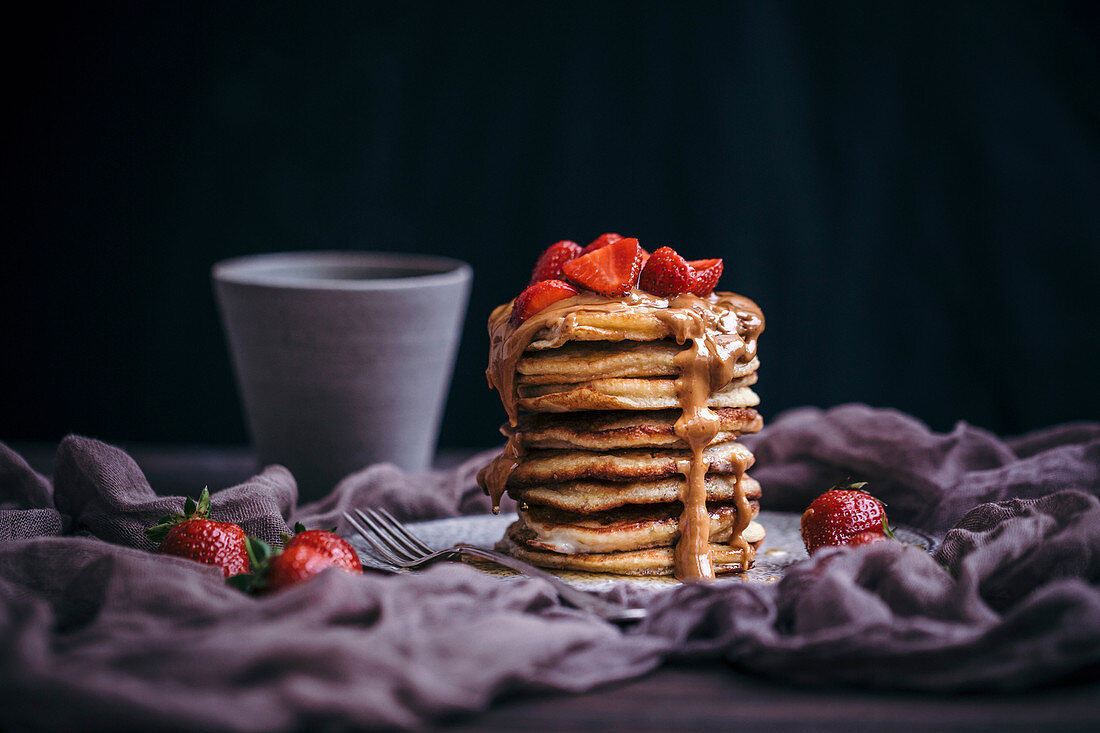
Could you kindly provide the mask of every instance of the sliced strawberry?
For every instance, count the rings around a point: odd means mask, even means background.
[[[601,235],[594,240],[583,249],[582,254],[588,254],[603,248],[615,242],[623,239],[622,236],[616,233],[606,233]]]
[[[514,327],[555,302],[578,294],[579,292],[575,287],[563,281],[554,279],[536,282],[525,289],[515,300],[512,308],[511,322]]]
[[[697,286],[694,270],[683,257],[669,247],[661,247],[649,257],[641,274],[639,285],[643,290],[661,297],[671,297],[690,292]]]
[[[630,292],[637,283],[643,257],[643,251],[635,238],[623,238],[566,263],[563,269],[566,276],[572,283],[607,297],[620,297]]]
[[[723,271],[723,259],[707,259],[687,262],[695,271],[696,285],[689,292],[703,298],[713,292]]]
[[[563,280],[562,266],[581,254],[582,249],[576,242],[564,240],[555,243],[546,249],[539,258],[532,273],[530,284],[546,280]]]

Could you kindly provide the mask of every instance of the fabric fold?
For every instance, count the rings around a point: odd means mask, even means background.
[[[0,444],[0,701],[23,725],[60,730],[108,719],[120,726],[286,730],[332,724],[410,728],[452,713],[480,710],[505,693],[520,691],[580,691],[642,674],[667,660],[727,659],[739,672],[801,682],[928,690],[1027,690],[1100,665],[1100,424],[1067,425],[1005,441],[967,424],[941,435],[899,412],[849,405],[828,410],[802,409],[783,415],[751,441],[767,509],[798,511],[841,478],[861,479],[888,504],[890,518],[945,536],[935,556],[897,542],[823,550],[773,584],[686,585],[651,595],[620,587],[613,594],[648,604],[649,618],[627,632],[563,606],[541,580],[490,576],[454,563],[402,576],[326,574],[284,592],[253,599],[227,586],[217,569],[156,553],[141,532],[165,513],[181,510],[182,498],[159,496],[126,452],[92,439],[70,436],[59,447],[53,481],[37,474],[14,452]],[[410,475],[383,464],[350,475],[323,501],[297,508],[294,476],[278,465],[233,488],[212,487],[213,518],[238,522],[250,533],[274,543],[295,519],[314,527],[339,525],[343,509],[383,505],[405,519],[421,519],[487,511],[488,503],[473,479],[491,451],[449,471]]]

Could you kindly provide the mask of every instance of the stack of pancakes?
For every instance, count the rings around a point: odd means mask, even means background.
[[[573,299],[519,326],[509,323],[510,305],[498,307],[489,321],[493,344],[488,375],[499,391],[511,418],[501,430],[510,440],[503,454],[479,473],[479,482],[494,498],[494,509],[503,490],[519,503],[519,516],[500,544],[502,549],[534,564],[552,568],[634,575],[673,575],[689,472],[695,454],[675,426],[686,417],[685,382],[678,358],[691,343],[675,325],[681,310],[705,314],[706,337],[697,339],[727,366],[728,383],[706,386],[706,406],[717,419],[717,429],[700,453],[705,465],[706,511],[709,515],[709,554],[715,573],[746,569],[765,532],[751,520],[759,510],[760,485],[744,473],[754,459],[737,437],[759,431],[763,422],[757,411],[755,341],[764,324],[758,308],[749,299],[723,292],[704,299],[686,295],[674,303],[636,292],[624,302],[606,304],[593,297]]]

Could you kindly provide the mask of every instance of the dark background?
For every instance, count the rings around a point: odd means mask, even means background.
[[[447,447],[492,445],[503,413],[484,380],[487,312],[520,291],[541,248],[563,237],[585,242],[607,230],[638,236],[650,250],[667,243],[690,258],[725,257],[723,286],[756,298],[767,315],[760,388],[766,417],[793,406],[860,401],[905,409],[943,430],[960,418],[1006,434],[1100,414],[1098,300],[1100,264],[1100,63],[1097,14],[1090,3],[980,4],[721,3],[279,4],[241,2],[8,7],[5,13],[4,251],[0,272],[0,440],[55,440],[71,430],[114,441],[240,443],[247,440],[209,281],[212,262],[244,253],[304,249],[373,249],[445,253],[473,263],[475,284],[441,441]]]

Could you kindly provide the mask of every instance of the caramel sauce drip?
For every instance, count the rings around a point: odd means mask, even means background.
[[[521,461],[522,453],[518,441],[514,434],[508,434],[508,440],[502,453],[479,472],[479,477],[482,483],[486,487],[491,499],[492,514],[500,514],[500,501],[503,496],[508,478]]]
[[[515,327],[510,326],[511,303],[497,307],[489,317],[490,357],[486,373],[489,384],[499,392],[513,429],[517,423],[516,365],[531,342],[541,337],[555,347],[567,341],[581,313],[643,312],[658,319],[665,333],[686,347],[674,359],[678,368],[677,393],[682,413],[675,426],[675,433],[691,448],[692,457],[677,464],[686,479],[682,498],[684,509],[679,520],[680,538],[675,549],[676,576],[682,580],[707,580],[715,577],[709,550],[710,517],[706,506],[705,476],[709,467],[703,453],[718,432],[720,419],[707,405],[710,395],[732,381],[735,366],[756,357],[757,338],[764,328],[763,314],[751,300],[732,293],[716,293],[704,298],[687,294],[669,300],[635,290],[618,300],[587,293],[557,302]],[[519,463],[523,452],[511,430],[506,430],[509,439],[504,452],[481,471],[481,478],[493,502],[493,512],[499,512],[499,502],[511,473]],[[741,550],[743,568],[747,568],[754,555],[753,548],[741,537],[751,518],[751,508],[741,484],[745,466],[739,464],[735,489],[737,516],[731,539]]]
[[[710,523],[706,503],[705,477],[709,466],[703,455],[703,450],[712,442],[720,426],[720,419],[706,405],[710,392],[710,376],[707,371],[706,342],[702,337],[693,337],[689,346],[679,353],[675,360],[680,372],[677,382],[677,390],[682,412],[675,425],[675,433],[690,446],[692,453],[691,461],[678,461],[677,468],[686,476],[685,488],[681,498],[684,507],[679,520],[680,537],[675,548],[674,558],[676,577],[682,580],[711,579],[715,577],[709,550]],[[739,480],[735,493],[740,491]]]

